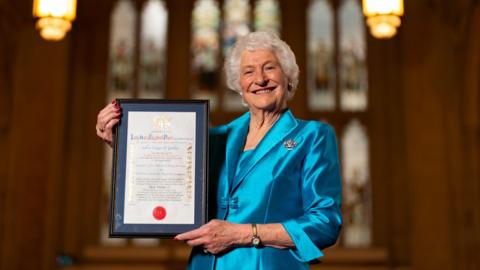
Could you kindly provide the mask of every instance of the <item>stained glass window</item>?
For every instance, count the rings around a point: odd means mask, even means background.
[[[129,0],[119,0],[115,5],[111,15],[111,19],[109,52],[109,75],[107,97],[107,103],[113,99],[118,98],[126,98],[133,97],[134,93],[135,61],[136,36],[135,34],[137,15],[133,2]],[[100,243],[105,246],[126,245],[126,239],[118,239],[108,238],[108,218],[109,194],[111,179],[111,164],[112,150],[110,146],[105,146],[104,155],[104,167],[101,209],[100,213],[101,217]]]
[[[230,51],[237,39],[249,33],[253,27],[257,30],[273,31],[280,35],[281,28],[280,7],[277,0],[259,0],[254,2],[255,6],[253,11],[254,21],[252,21],[251,0],[226,0],[222,1],[212,0],[195,0],[192,12],[192,73],[191,94],[193,98],[209,99],[212,110],[217,110],[221,101],[221,110],[228,111],[241,111],[245,110],[240,96],[236,93],[227,89],[222,69],[223,61]],[[222,16],[219,15],[222,9]],[[219,2],[223,4],[221,8]]]
[[[224,13],[223,20],[223,52],[224,56],[228,55],[231,48],[238,38],[246,35],[251,31],[250,24],[250,16],[251,8],[248,0],[225,0],[223,8]],[[228,90],[225,93],[223,100],[224,108],[229,111],[235,111],[244,110],[241,98],[236,92]],[[226,86],[223,87],[227,90]]]
[[[275,33],[280,36],[281,28],[281,22],[280,18],[281,14],[279,5],[278,1],[274,0],[258,0],[255,2],[254,17],[254,29],[264,31],[270,31]]]
[[[135,50],[135,30],[137,14],[131,0],[119,0],[116,4],[112,14],[111,21],[110,46],[110,53],[109,92],[110,96],[107,98],[116,97],[130,97],[133,93]]]
[[[343,245],[350,247],[363,247],[371,245],[371,204],[369,164],[369,148],[368,137],[365,126],[362,125],[359,120],[353,119],[347,125],[341,140],[342,150],[342,172],[344,184],[343,187],[343,206],[344,216],[343,239]]]
[[[139,65],[139,85],[138,98],[160,98],[164,97],[165,83],[165,64],[166,38],[168,15],[166,7],[164,2],[159,0],[149,0],[143,4],[141,16],[140,50]],[[131,240],[133,245],[138,246],[157,246],[161,240],[157,239],[146,239],[138,238]]]
[[[217,89],[220,81],[220,71],[221,71],[219,58],[220,42],[219,32],[220,20],[220,10],[217,2],[213,0],[196,0],[192,14],[192,72],[193,80],[191,92],[193,98],[204,99],[209,99],[211,108],[214,109],[217,107],[218,99]]]
[[[366,57],[366,38],[364,21],[360,2],[356,0],[344,0],[340,8],[340,26],[339,24],[340,41],[339,48],[340,52],[339,56],[340,62],[340,105],[342,110],[351,111],[364,111],[367,107],[367,90],[368,84],[367,80]]]
[[[168,15],[164,2],[159,0],[150,0],[145,3],[142,11],[141,30],[140,44],[141,48],[140,53],[139,96],[143,98],[159,98],[164,97],[165,77],[165,59],[167,23]]]
[[[160,0],[146,0],[139,11],[132,0],[117,0],[112,11],[110,26],[109,69],[109,75],[107,97],[107,103],[116,98],[159,98],[164,96],[165,78],[166,35],[168,14],[164,1]],[[111,186],[111,176],[112,150],[110,146],[105,146],[104,166],[101,208],[100,244],[104,246],[124,246],[129,244],[147,246],[158,245],[159,241],[155,239],[148,239],[132,240],[109,238],[108,219],[109,197]],[[139,56],[136,55],[136,48],[139,48]],[[137,14],[142,14],[139,21]],[[137,36],[137,29],[141,30]]]
[[[366,58],[366,38],[364,21],[360,5],[361,1],[355,0],[342,0],[338,1],[320,0],[311,0],[307,13],[307,81],[308,107],[310,111],[322,118],[326,118],[337,130],[341,131],[339,145],[342,152],[341,158],[342,166],[344,199],[343,204],[344,223],[340,245],[346,247],[366,247],[371,245],[372,216],[369,167],[369,138],[367,132],[368,123],[359,121],[366,119],[365,115],[368,111],[367,96],[368,92]]]
[[[336,77],[335,61],[334,24],[333,10],[330,5],[330,2],[326,0],[316,0],[311,2],[308,12],[308,38],[307,42],[308,64],[307,76],[308,94],[309,97],[308,102],[309,108],[313,110],[333,110],[335,107],[335,83]]]
[[[224,55],[228,55],[229,51],[238,38],[239,37],[244,36],[250,32],[250,5],[248,0],[226,0],[223,8],[224,12],[223,21],[224,26],[223,31],[223,47]]]

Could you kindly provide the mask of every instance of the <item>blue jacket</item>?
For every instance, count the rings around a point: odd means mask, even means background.
[[[334,131],[329,125],[320,122],[297,120],[288,109],[280,118],[257,146],[241,172],[233,179],[237,166],[237,161],[245,142],[249,126],[250,116],[248,112],[239,118],[226,125],[213,128],[210,132],[210,184],[210,217],[236,223],[281,223],[295,244],[295,248],[289,249],[242,247],[234,248],[224,254],[215,256],[203,253],[202,248],[193,248],[188,269],[195,270],[222,269],[246,270],[261,269],[276,270],[309,269],[309,263],[324,255],[320,250],[336,243],[342,222],[340,210],[341,194],[341,179],[339,169],[338,153]]]

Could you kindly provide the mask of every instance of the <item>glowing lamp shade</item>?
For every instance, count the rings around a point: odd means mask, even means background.
[[[404,14],[403,0],[363,0],[363,12],[366,17],[367,25],[369,26],[371,34],[375,37],[381,39],[385,39],[393,37],[396,34],[397,30],[401,23],[400,17]]]
[[[33,9],[33,16],[37,19],[36,23],[36,27],[39,31],[42,38],[51,41],[58,41],[62,39],[71,28],[72,22],[75,18],[76,14],[76,0],[34,0]]]

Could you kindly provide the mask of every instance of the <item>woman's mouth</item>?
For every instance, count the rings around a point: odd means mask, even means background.
[[[275,90],[276,87],[269,87],[267,88],[258,89],[251,92],[254,94],[264,94],[269,93]]]

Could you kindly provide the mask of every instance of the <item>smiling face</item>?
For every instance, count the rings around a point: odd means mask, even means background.
[[[245,50],[242,54],[240,65],[240,85],[243,97],[249,108],[252,112],[261,111],[279,111],[286,108],[287,93],[287,79],[276,56],[272,51],[265,49],[259,49],[252,51]]]

